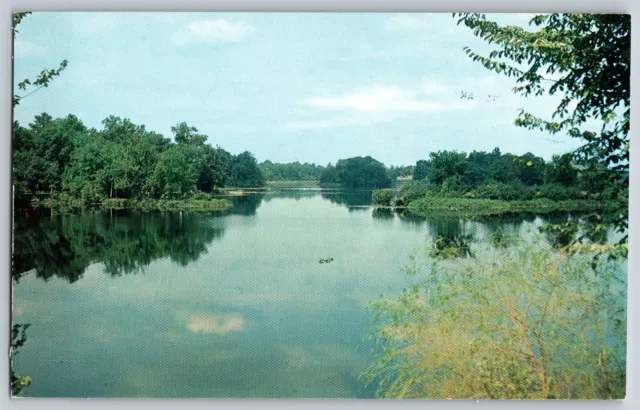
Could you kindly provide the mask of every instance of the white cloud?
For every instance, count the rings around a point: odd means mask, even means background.
[[[430,28],[431,24],[427,20],[427,15],[423,14],[396,14],[384,22],[384,28],[393,31],[405,31],[422,30]]]
[[[404,88],[394,85],[375,85],[367,89],[336,96],[313,97],[303,101],[304,106],[330,112],[340,112],[338,117],[315,119],[308,119],[286,123],[281,128],[290,130],[315,129],[361,125],[368,125],[391,122],[413,113],[439,113],[473,108],[477,102],[470,100],[463,100],[457,97],[448,86],[434,77],[426,77],[419,88],[414,89]]]
[[[470,108],[472,104],[471,102],[466,102],[434,100],[425,99],[413,92],[396,86],[375,86],[368,90],[336,97],[322,97],[309,99],[305,101],[305,105],[328,109],[344,109],[360,111],[417,112],[440,112],[459,109]]]
[[[33,56],[42,55],[46,50],[45,48],[35,43],[29,41],[19,40],[15,40],[14,45],[14,56],[19,57]]]
[[[221,19],[214,20],[202,20],[194,21],[188,24],[181,30],[175,33],[172,37],[173,44],[181,45],[194,43],[217,42],[238,42],[243,40],[255,31],[256,27],[250,24],[242,22],[231,22]]]

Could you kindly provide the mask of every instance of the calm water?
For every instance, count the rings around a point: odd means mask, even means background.
[[[545,221],[567,219],[567,214],[542,218],[524,214],[474,221],[457,218],[423,219],[370,208],[370,192],[288,191],[237,198],[231,215],[136,213],[88,213],[62,216],[15,215],[14,256],[13,323],[29,323],[27,341],[13,360],[16,373],[31,376],[32,384],[21,393],[26,396],[229,397],[373,397],[373,388],[367,388],[359,376],[371,362],[370,345],[360,343],[372,318],[366,306],[382,293],[397,292],[408,283],[400,267],[409,263],[409,256],[436,236],[455,237],[461,235],[472,242],[484,242],[489,234],[500,232],[526,234]],[[319,263],[320,258],[333,258],[332,263]]]

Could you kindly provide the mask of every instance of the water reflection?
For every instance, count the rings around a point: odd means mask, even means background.
[[[93,263],[103,262],[106,273],[112,276],[139,272],[156,259],[167,257],[183,267],[196,260],[207,251],[207,246],[214,240],[222,237],[224,219],[200,214],[116,212],[85,212],[77,215],[43,215],[33,214],[14,218],[14,246],[12,275],[16,280],[27,272],[35,270],[36,276],[45,279],[55,276],[74,282],[81,278],[86,268]]]
[[[372,200],[371,196],[372,191],[368,190],[347,191],[345,190],[337,190],[333,191],[322,191],[321,194],[322,198],[328,200],[333,203],[346,206],[351,211],[362,211],[367,210],[367,207],[372,205]]]
[[[376,219],[389,220],[393,220],[395,217],[395,213],[392,209],[384,208],[374,208],[372,212],[372,217]]]
[[[265,196],[265,193],[252,193],[246,195],[229,197],[229,198],[233,204],[233,206],[230,211],[231,214],[238,215],[244,215],[248,216],[255,215]]]
[[[304,198],[310,198],[314,197],[318,195],[318,189],[303,189],[285,188],[281,188],[283,189],[273,190],[268,192],[263,198],[266,203],[274,199],[279,199],[283,198],[292,199],[297,202]]]

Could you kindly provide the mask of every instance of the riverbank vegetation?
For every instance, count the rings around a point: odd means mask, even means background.
[[[208,195],[200,193],[189,199],[176,200],[168,199],[158,199],[106,198],[93,202],[88,202],[84,200],[76,198],[64,192],[62,193],[55,193],[40,200],[36,198],[32,199],[31,207],[36,208],[49,208],[58,212],[64,212],[76,210],[80,208],[92,207],[98,209],[129,209],[145,211],[192,211],[227,212],[233,207],[233,203],[229,199],[223,198],[213,198]]]
[[[15,121],[13,129],[14,155],[14,184],[16,196],[48,193],[71,198],[70,202],[87,205],[101,203],[106,199],[128,199],[130,204],[141,203],[145,200],[157,200],[166,201],[196,199],[201,195],[213,193],[225,186],[244,187],[264,186],[264,179],[252,154],[247,152],[234,155],[221,148],[206,144],[207,136],[199,133],[197,128],[189,126],[184,122],[172,127],[173,141],[157,133],[146,130],[145,126],[133,124],[130,120],[112,116],[104,120],[102,130],[88,129],[77,117],[70,115],[65,118],[54,119],[46,113],[37,116],[26,128]],[[200,206],[219,207],[222,203],[214,202],[207,204],[199,202]],[[58,202],[53,195],[49,203]]]
[[[609,179],[610,173],[604,162],[593,158],[588,161],[574,161],[572,154],[555,155],[549,163],[530,153],[519,156],[501,153],[497,147],[491,153],[474,151],[470,154],[456,151],[440,151],[431,153],[429,160],[420,160],[415,168],[413,182],[404,186],[398,198],[404,205],[425,195],[457,198],[485,199],[515,201],[544,198],[558,201],[574,199],[583,199],[617,201],[624,201],[629,192],[618,189]]]
[[[521,110],[515,125],[554,134],[563,132],[584,142],[574,153],[554,157],[549,165],[535,157],[505,157],[498,151],[483,155],[446,151],[435,153],[415,165],[414,180],[398,197],[419,210],[468,205],[486,207],[514,205],[519,201],[588,203],[592,200],[611,208],[609,219],[623,238],[612,246],[600,234],[609,230],[602,218],[545,225],[539,229],[552,244],[533,238],[525,242],[513,237],[518,246],[502,246],[503,241],[492,241],[480,249],[471,250],[468,241],[437,241],[425,251],[424,260],[406,268],[416,283],[396,296],[383,297],[372,306],[377,315],[369,336],[376,342],[376,361],[366,374],[368,382],[376,384],[378,396],[391,398],[514,399],[624,399],[626,385],[626,351],[627,251],[630,91],[630,16],[622,14],[559,14],[537,15],[530,20],[530,30],[489,21],[483,13],[457,14],[461,23],[494,47],[484,56],[466,47],[466,54],[487,69],[518,80],[514,92],[523,96],[563,94],[549,121]]]
[[[259,167],[265,181],[319,181],[321,175],[324,170],[323,166],[314,164],[294,162],[290,163],[274,163],[268,160],[267,160],[259,164]]]
[[[626,333],[626,269],[616,260],[602,261],[594,267],[590,253],[570,254],[554,250],[539,239],[509,247],[487,246],[454,254],[450,259],[441,255],[452,255],[436,246],[428,248],[424,255],[418,255],[406,270],[415,283],[397,296],[384,296],[371,306],[377,315],[369,335],[379,347],[375,362],[366,375],[369,382],[376,383],[379,397],[395,398],[508,399],[620,399],[625,397]]]
[[[329,183],[336,183],[350,189],[371,188],[385,188],[391,186],[392,181],[384,164],[367,155],[366,157],[355,157],[344,159],[340,159],[335,166],[330,164],[324,169],[320,178],[320,183],[324,184]]]

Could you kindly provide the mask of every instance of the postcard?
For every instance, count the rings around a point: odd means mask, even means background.
[[[630,15],[620,14],[309,13],[23,12],[14,13],[13,168],[11,394],[16,397],[150,398],[623,399],[626,393],[627,285],[630,99]]]

